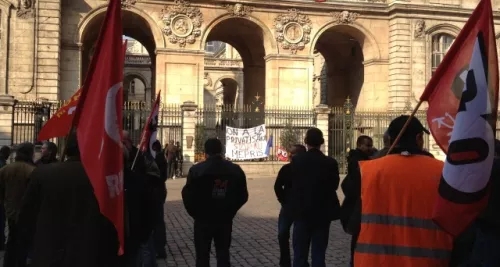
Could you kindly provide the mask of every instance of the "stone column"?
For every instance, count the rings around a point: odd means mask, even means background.
[[[411,40],[411,21],[406,18],[394,18],[389,21],[389,79],[388,102],[388,110],[402,110],[411,92],[411,56],[410,52]]]
[[[196,113],[198,106],[192,101],[186,101],[181,105],[182,113],[182,143],[183,163],[182,170],[184,174],[187,174],[190,168],[190,167],[194,165],[195,155],[195,139],[196,131],[195,133],[196,123]]]
[[[12,146],[12,133],[13,127],[12,122],[13,108],[15,101],[14,97],[10,95],[0,95],[0,146]]]
[[[329,153],[328,149],[329,125],[329,117],[330,109],[327,105],[323,105],[321,104],[317,106],[316,106],[315,110],[316,116],[316,127],[322,131],[324,136],[324,144],[321,148],[321,152],[322,150],[327,156]]]

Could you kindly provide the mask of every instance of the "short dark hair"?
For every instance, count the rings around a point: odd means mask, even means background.
[[[295,148],[297,154],[298,153],[306,152],[307,150],[305,146],[301,144],[296,144],[291,147]]]
[[[157,147],[158,148],[161,150],[162,148],[162,146],[159,140],[156,140],[152,145],[153,148]]]
[[[357,138],[356,144],[358,147],[362,145],[366,141],[372,141],[373,143],[373,139],[371,137],[364,135],[362,135]]]
[[[35,146],[31,143],[27,142],[21,144],[16,147],[16,152],[15,161],[21,161],[25,162],[32,163],[34,154],[34,150]]]
[[[205,153],[210,156],[220,154],[222,153],[222,144],[220,140],[216,138],[209,138],[205,143],[204,145]]]
[[[49,152],[50,152],[49,154],[54,157],[57,155],[57,151],[58,149],[56,144],[52,142],[48,141],[46,141],[45,140],[44,145],[46,145]]]
[[[311,128],[306,132],[305,143],[308,145],[314,147],[319,147],[324,144],[324,141],[323,134],[321,130],[317,128]]]
[[[10,147],[6,146],[2,146],[0,149],[0,154],[5,160],[8,159],[11,153],[11,151]]]
[[[80,156],[79,146],[78,143],[76,131],[73,131],[72,133],[68,135],[68,139],[66,143],[67,147],[66,148],[66,155],[70,157],[76,157]]]

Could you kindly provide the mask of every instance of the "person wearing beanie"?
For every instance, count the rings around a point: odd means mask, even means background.
[[[318,128],[310,128],[306,134],[305,141],[308,151],[297,155],[291,163],[292,175],[291,205],[292,215],[294,220],[293,239],[293,248],[294,252],[293,267],[304,267],[309,266],[308,260],[309,256],[309,248],[311,247],[312,266],[325,266],[325,255],[329,240],[329,233],[331,221],[340,219],[340,203],[336,191],[338,188],[340,180],[338,163],[335,159],[326,156],[320,149],[324,143],[323,133]]]

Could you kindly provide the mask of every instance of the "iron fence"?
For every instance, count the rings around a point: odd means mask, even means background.
[[[12,146],[25,142],[30,142],[38,145],[42,144],[37,141],[37,136],[45,122],[49,120],[54,113],[66,102],[62,101],[56,102],[30,101],[19,101],[14,104],[12,116]],[[158,119],[158,131],[157,138],[163,145],[170,140],[181,141],[182,117],[182,112],[179,105],[165,104],[161,103]],[[138,144],[140,141],[141,133],[151,111],[151,104],[143,102],[125,102],[123,110],[123,129],[129,132],[134,143]],[[62,144],[62,138],[55,138],[48,141],[54,142],[59,145]]]
[[[389,125],[392,120],[401,115],[407,113],[411,113],[411,110],[402,111],[387,111],[383,112],[379,111],[371,111],[355,110],[350,100],[351,99],[347,99],[343,107],[332,107],[329,119],[329,137],[328,148],[329,154],[338,161],[341,172],[345,173],[347,166],[347,156],[350,150],[356,148],[356,141],[358,137],[363,135],[370,136],[373,140],[374,148],[381,149],[384,147],[383,136]],[[415,115],[422,123],[427,129],[426,111],[418,111]],[[424,135],[424,148],[429,150],[429,135]]]
[[[288,148],[293,144],[302,144],[307,130],[316,125],[314,110],[305,108],[293,107],[284,107],[276,108],[270,107],[262,108],[258,108],[248,105],[238,108],[231,105],[225,106],[206,106],[197,110],[197,118],[195,138],[195,154],[197,154],[196,160],[200,159],[203,152],[203,146],[205,141],[209,138],[218,138],[225,148],[226,142],[226,127],[243,128],[249,128],[264,124],[266,128],[266,139],[269,140],[272,135],[273,143],[269,152],[269,157],[257,161],[269,160],[273,161],[277,160],[277,151],[278,147],[283,147]]]

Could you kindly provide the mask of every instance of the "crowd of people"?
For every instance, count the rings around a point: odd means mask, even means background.
[[[14,162],[7,164],[11,155],[10,147],[5,146],[0,149],[0,215],[0,230],[8,226],[8,238],[0,231],[0,249],[5,250],[4,267],[44,266],[99,267],[127,266],[134,267],[155,267],[157,258],[166,258],[166,236],[164,206],[167,194],[165,183],[167,179],[182,175],[181,171],[182,155],[179,144],[171,140],[164,150],[158,140],[152,145],[157,155],[154,159],[139,151],[125,130],[123,134],[124,182],[125,246],[123,255],[118,257],[118,235],[112,223],[101,214],[92,186],[80,160],[79,150],[75,133],[69,137],[66,150],[66,159],[63,163],[57,158],[58,148],[53,142],[42,143],[40,158],[35,161],[35,146],[29,142],[16,146]]]
[[[424,135],[429,133],[417,118],[412,118],[393,149],[388,151],[409,117],[401,116],[392,121],[384,135],[384,147],[377,151],[370,136],[360,136],[348,156],[347,174],[341,184],[338,162],[333,158],[327,156],[320,150],[324,143],[323,133],[317,128],[308,129],[304,142],[306,146],[298,144],[290,148],[290,162],[282,167],[275,181],[274,190],[281,206],[277,228],[277,234],[280,251],[279,267],[307,267],[311,258],[311,267],[324,267],[332,221],[339,220],[345,232],[351,235],[351,266],[434,266],[439,267],[500,266],[500,236],[499,189],[500,156],[495,158],[491,182],[491,196],[487,209],[460,237],[452,237],[432,222],[434,202],[437,197],[443,163],[424,150]],[[43,144],[40,159],[34,162],[35,145],[26,142],[16,147],[14,162],[7,165],[11,152],[9,147],[1,147],[0,152],[0,224],[8,224],[8,238],[0,234],[0,244],[5,244],[4,267],[48,267],[52,266],[83,267],[156,267],[156,258],[166,258],[166,236],[164,207],[167,194],[166,180],[179,175],[176,171],[181,156],[179,144],[171,140],[162,151],[162,144],[157,141],[152,146],[156,154],[155,159],[143,154],[132,141],[128,133],[123,132],[125,245],[123,255],[117,257],[119,249],[118,235],[112,223],[100,213],[93,189],[80,160],[76,134],[70,134],[66,149],[67,161],[59,162],[57,158],[57,146],[49,141]],[[196,255],[196,267],[209,267],[211,246],[214,241],[218,267],[229,267],[233,224],[233,219],[249,198],[245,174],[241,167],[224,158],[222,143],[217,139],[208,139],[205,144],[206,160],[190,168],[182,194],[185,209],[194,220],[194,243]],[[345,197],[342,203],[336,193],[340,185]],[[500,141],[497,141],[496,153],[500,153]]]

